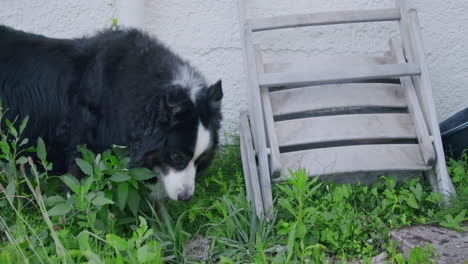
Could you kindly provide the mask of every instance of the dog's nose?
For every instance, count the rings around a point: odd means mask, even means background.
[[[183,190],[178,194],[177,199],[177,200],[182,201],[187,201],[191,199],[193,192],[191,187],[187,185],[183,185]]]
[[[183,192],[178,194],[177,200],[178,199],[180,201],[187,201],[191,199],[192,195],[189,191],[185,191]]]
[[[187,201],[191,199],[193,192],[193,188],[187,185],[184,185],[183,187],[183,191],[180,192],[177,197],[177,200],[182,201]]]

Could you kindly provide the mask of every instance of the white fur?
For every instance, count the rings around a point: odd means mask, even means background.
[[[184,191],[188,191],[189,196],[193,195],[195,188],[195,183],[196,167],[195,162],[198,157],[204,153],[207,149],[211,147],[212,141],[210,131],[203,126],[201,122],[199,122],[197,137],[195,148],[194,155],[192,159],[184,170],[180,171],[176,171],[172,169],[165,175],[162,176],[162,178],[167,195],[173,200],[177,200],[179,194],[183,193]]]
[[[212,143],[212,138],[209,130],[205,128],[201,122],[199,122],[198,130],[197,134],[197,138],[194,155],[194,160],[195,160],[207,150],[211,147]]]
[[[186,191],[191,195],[193,194],[195,187],[195,179],[196,169],[192,160],[185,169],[181,171],[170,170],[167,174],[163,176],[163,181],[165,188],[167,194],[171,199],[176,200],[178,199],[178,195]]]
[[[176,75],[173,81],[173,85],[178,85],[187,89],[189,89],[191,99],[194,103],[198,94],[203,87],[206,86],[206,81],[195,69],[188,65],[184,64],[179,67]]]

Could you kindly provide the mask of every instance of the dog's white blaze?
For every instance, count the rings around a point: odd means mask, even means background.
[[[190,90],[190,96],[191,100],[195,103],[197,95],[200,91],[206,84],[206,80],[193,68],[189,65],[184,64],[179,67],[176,75],[172,83],[175,84]]]
[[[183,171],[176,171],[172,169],[165,175],[163,177],[163,181],[167,195],[174,200],[178,200],[178,195],[186,191],[191,195],[193,194],[195,187],[195,179],[196,169],[192,160]]]
[[[210,131],[204,127],[202,123],[200,121],[199,123],[197,137],[194,155],[194,160],[195,160],[207,150],[210,148],[212,143]]]
[[[184,192],[184,191],[188,191],[188,195],[192,195],[195,189],[195,185],[196,167],[195,162],[199,156],[203,154],[207,149],[211,147],[212,141],[210,131],[203,126],[201,122],[199,122],[194,154],[192,159],[184,170],[178,171],[171,169],[167,174],[162,177],[165,189],[167,194],[171,199],[176,200],[178,199],[178,195]]]

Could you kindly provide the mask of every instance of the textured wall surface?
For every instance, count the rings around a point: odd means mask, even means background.
[[[224,107],[224,130],[231,133],[237,133],[239,111],[246,108],[247,91],[245,85],[236,0],[146,0],[145,23],[146,30],[163,41],[179,54],[186,58],[196,66],[213,82],[222,77],[225,92]],[[468,106],[468,1],[464,0],[441,1],[437,0],[409,0],[411,6],[418,9],[420,17],[436,104],[440,121]],[[255,40],[266,53],[265,61],[280,61],[286,58],[310,58],[318,54],[339,54],[349,51],[353,53],[382,54],[387,48],[388,35],[398,37],[398,30],[395,23],[384,23],[369,25],[349,25],[288,30],[283,30],[258,34]],[[117,12],[109,6],[110,0],[0,0],[0,23],[9,25],[24,30],[56,37],[75,37],[85,34],[89,34],[99,29],[110,25],[112,16]],[[246,0],[248,4],[248,17],[258,17],[292,13],[313,12],[317,11],[393,7],[393,0],[296,0],[292,1],[276,0]]]

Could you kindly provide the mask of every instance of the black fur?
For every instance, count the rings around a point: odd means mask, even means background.
[[[93,151],[102,152],[113,144],[128,146],[132,161],[131,166],[163,167],[174,165],[169,154],[174,151],[193,155],[195,138],[199,121],[212,132],[213,147],[199,161],[198,169],[205,167],[210,163],[214,149],[217,145],[221,118],[220,105],[222,96],[221,81],[211,86],[204,85],[196,96],[196,101],[190,100],[190,87],[183,87],[173,84],[178,68],[188,64],[155,39],[137,30],[104,31],[93,36],[77,39],[54,39],[19,31],[0,25],[0,96],[7,111],[7,118],[30,116],[30,120],[25,136],[31,139],[37,139],[40,135],[47,142],[49,159],[54,162],[55,172],[60,173],[69,171],[76,156],[76,145],[86,144]]]

